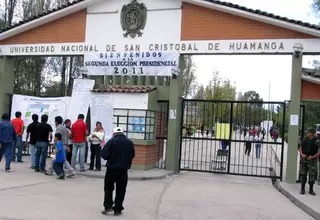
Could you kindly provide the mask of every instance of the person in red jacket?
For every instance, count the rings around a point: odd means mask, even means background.
[[[72,153],[71,165],[76,171],[77,155],[79,151],[79,154],[80,172],[85,172],[85,165],[84,167],[85,159],[85,150],[86,136],[88,136],[88,131],[87,126],[84,121],[84,117],[85,118],[83,114],[79,114],[78,116],[78,120],[73,124],[71,128],[70,137],[72,137],[73,146]]]

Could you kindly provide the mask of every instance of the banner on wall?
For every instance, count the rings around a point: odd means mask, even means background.
[[[84,56],[84,66],[87,72],[87,75],[134,75],[141,76],[145,75],[154,76],[172,76],[172,71],[178,71],[179,67],[179,52],[124,52],[120,53],[112,52],[105,53],[86,53]]]
[[[112,94],[104,93],[92,93],[90,105],[90,110],[91,128],[91,132],[93,132],[96,126],[96,122],[101,122],[105,133],[105,143],[112,137],[113,123],[113,96]],[[91,153],[89,149],[87,156],[87,162],[90,163],[91,159],[91,157],[90,159]],[[103,164],[107,163],[106,162],[105,160],[101,159]]]
[[[48,115],[48,122],[52,127],[55,132],[55,124],[54,120],[56,116],[60,116],[65,119],[67,115],[70,99],[70,97],[46,98],[37,97],[31,96],[17,95],[13,95],[12,103],[11,118],[12,120],[15,116],[15,112],[20,111],[22,114],[22,120],[24,120],[25,130],[23,137],[23,141],[27,140],[26,139],[26,130],[28,125],[32,123],[32,115],[36,113],[39,117],[39,122],[43,114]]]
[[[90,92],[94,87],[95,80],[83,79],[75,79],[73,85],[72,96],[70,102],[70,107],[67,116],[68,120],[69,118],[73,123],[76,121],[79,114],[83,114],[86,118],[88,111],[89,105],[91,98],[91,92]]]

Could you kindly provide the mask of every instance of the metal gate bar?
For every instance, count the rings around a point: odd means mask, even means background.
[[[184,99],[182,102],[181,131],[180,146],[180,156],[179,158],[180,170],[221,173],[239,175],[262,177],[282,178],[283,172],[284,147],[285,125],[285,118],[286,106],[284,102],[257,102],[235,101],[205,100],[191,100]],[[254,133],[255,139],[251,135],[249,143],[247,140],[250,131]],[[259,137],[265,136],[260,142],[257,138],[259,132]],[[273,138],[277,131],[279,138]],[[261,134],[264,126],[265,135]],[[274,127],[274,133],[271,132]],[[251,154],[248,153],[250,148]]]

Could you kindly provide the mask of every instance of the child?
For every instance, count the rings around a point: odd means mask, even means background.
[[[54,162],[53,163],[53,168],[58,177],[58,179],[64,179],[65,177],[64,171],[63,169],[63,165],[66,159],[66,157],[62,141],[61,142],[62,136],[60,133],[56,133],[55,136],[55,153],[56,153]]]

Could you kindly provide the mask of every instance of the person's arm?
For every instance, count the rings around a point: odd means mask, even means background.
[[[56,150],[57,153],[63,151],[63,146],[62,142],[58,142],[60,143],[57,143],[56,147],[57,145]]]
[[[85,125],[85,135],[88,136],[89,134],[88,129],[86,123]]]
[[[50,124],[49,127],[49,143],[51,143],[53,138],[53,135],[52,134],[53,130]]]
[[[314,159],[315,159],[320,157],[320,141],[317,141],[316,144],[318,148],[318,153],[311,158]]]
[[[105,160],[109,160],[112,152],[113,145],[113,141],[111,138],[106,144],[102,150],[101,153],[101,157]]]
[[[2,136],[2,127],[3,127],[1,123],[0,126],[0,147],[1,149]]]
[[[300,145],[299,151],[302,158],[306,158],[306,156],[307,155],[303,154],[302,149],[302,145]]]
[[[135,156],[135,152],[134,143],[132,142],[131,150],[132,152],[132,160],[133,160]]]
[[[31,131],[30,126],[30,124],[27,128],[26,142],[28,142],[28,141],[30,134],[30,129]]]
[[[25,121],[21,120],[22,123],[21,128],[21,137],[23,135],[24,131],[24,122]]]

